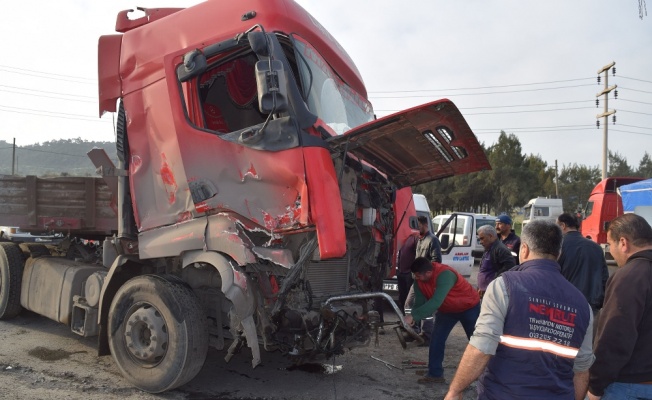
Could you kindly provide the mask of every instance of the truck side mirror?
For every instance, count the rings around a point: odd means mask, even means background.
[[[258,61],[255,66],[259,106],[260,113],[267,114],[285,111],[288,109],[286,77],[282,61],[269,59],[271,60],[266,60]]]

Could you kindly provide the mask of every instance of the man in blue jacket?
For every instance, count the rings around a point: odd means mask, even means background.
[[[481,310],[474,333],[460,363],[454,379],[450,386],[446,399],[462,399],[462,391],[478,378],[478,399],[507,399],[518,398],[534,400],[563,399],[583,399],[588,389],[589,369],[595,358],[592,351],[592,311],[583,294],[562,276],[557,261],[561,249],[562,232],[553,220],[535,220],[524,226],[521,238],[520,255],[521,265],[504,273],[489,284],[482,303]]]

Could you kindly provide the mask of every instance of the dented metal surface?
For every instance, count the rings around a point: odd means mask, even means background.
[[[223,40],[224,54],[216,51],[218,40],[193,47],[174,46],[174,39],[165,31],[156,34],[172,40],[163,47],[159,62],[140,39],[154,34],[156,27],[147,25],[124,33],[122,51],[129,56],[121,61],[130,155],[129,172],[142,260],[182,257],[185,274],[200,268],[216,268],[222,278],[220,289],[235,310],[228,316],[235,328],[229,358],[243,342],[252,343],[256,329],[266,348],[278,348],[297,356],[340,353],[345,348],[369,343],[373,295],[365,295],[379,290],[393,260],[397,241],[409,233],[402,208],[410,194],[398,190],[403,186],[489,167],[474,136],[454,105],[445,99],[381,120],[369,122],[373,115],[363,87],[354,79],[344,82],[337,76],[353,77],[349,68],[336,60],[337,73],[319,59],[334,56],[332,42],[315,37],[314,27],[295,23],[306,15],[289,2],[274,0],[289,7],[289,14],[275,21],[281,29],[293,26],[302,36],[284,40],[285,47],[279,46],[279,37],[270,34],[262,43],[252,32],[250,49],[246,35]],[[256,105],[255,81],[249,74],[257,60],[280,59],[290,101],[285,112],[272,118],[261,114]],[[345,93],[347,112],[357,117],[343,124],[311,101],[311,95],[330,86]],[[206,66],[194,71],[181,62],[189,57],[200,57],[205,50]],[[320,304],[335,296],[343,300],[324,314]],[[183,11],[170,16],[169,22],[187,21]],[[296,70],[314,77],[308,83],[292,73]],[[332,104],[331,92],[322,93],[323,105]],[[132,59],[143,60],[143,67],[132,71]],[[344,135],[333,135],[345,125],[354,128]],[[303,56],[312,62],[291,65]],[[230,49],[239,50],[234,58]],[[255,352],[254,365],[260,361]],[[222,344],[225,336],[217,333]],[[156,107],[164,99],[165,107]],[[269,46],[266,53],[260,46]]]
[[[359,72],[339,45],[311,16],[291,0],[212,0],[187,9],[149,9],[145,19],[124,20],[128,12],[119,13],[117,27],[121,35],[104,36],[99,43],[99,82],[100,112],[119,110],[117,128],[119,167],[110,166],[102,155],[95,154],[95,163],[104,167],[111,189],[100,179],[41,181],[29,176],[15,190],[13,178],[0,177],[0,197],[6,196],[3,225],[54,226],[72,232],[103,235],[102,263],[108,268],[96,308],[77,296],[78,326],[95,325],[102,355],[114,348],[135,356],[115,359],[146,375],[162,366],[172,366],[161,375],[177,377],[144,390],[160,392],[182,384],[201,368],[182,354],[174,361],[148,364],[121,344],[126,332],[117,315],[152,305],[170,318],[167,326],[177,328],[194,317],[196,323],[185,326],[193,344],[206,342],[233,358],[245,343],[251,348],[253,368],[262,362],[261,350],[280,351],[299,360],[340,354],[348,348],[367,345],[381,324],[373,301],[387,300],[401,316],[392,299],[379,293],[401,242],[410,232],[406,219],[414,213],[409,185],[489,168],[477,140],[455,106],[444,99],[376,121]],[[135,307],[121,290],[137,292],[158,281],[157,292]],[[62,197],[53,198],[39,187],[52,184]],[[106,227],[105,211],[118,212]],[[127,373],[127,378],[139,387],[138,374]],[[174,357],[178,345],[169,347],[164,357]],[[12,214],[20,216],[22,223],[12,223]],[[257,14],[246,19],[242,16],[255,9]],[[46,282],[41,275],[31,282]],[[69,188],[82,184],[81,192]]]

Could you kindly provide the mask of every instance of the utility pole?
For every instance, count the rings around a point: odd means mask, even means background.
[[[555,189],[556,193],[555,198],[559,198],[558,185],[558,164],[556,159],[555,161]]]
[[[613,68],[613,73],[615,76],[615,61],[598,70],[598,83],[600,83],[600,74],[604,72],[604,89],[595,96],[597,97],[604,96],[604,111],[596,116],[597,120],[596,126],[600,127],[600,118],[603,118],[603,143],[602,166],[602,179],[606,179],[607,175],[608,143],[608,116],[616,113],[616,110],[608,110],[608,93],[617,88],[617,84],[611,87],[608,86],[608,71]],[[596,100],[596,107],[600,101]],[[615,120],[615,114],[613,118]]]
[[[14,137],[13,139],[13,145],[12,162],[12,175],[16,174],[15,173],[15,161],[16,145],[16,141]]]

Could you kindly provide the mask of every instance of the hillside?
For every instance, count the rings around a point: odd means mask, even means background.
[[[24,146],[16,146],[15,157],[15,174],[23,176],[29,175],[46,176],[59,176],[63,175],[78,176],[96,176],[95,168],[86,153],[95,147],[104,149],[117,166],[116,142],[100,142],[86,141],[79,138],[76,139],[56,140]],[[12,167],[13,144],[0,139],[0,174],[12,174]]]

